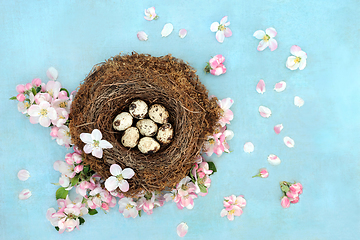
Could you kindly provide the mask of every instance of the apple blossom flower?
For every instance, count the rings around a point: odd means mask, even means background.
[[[49,81],[46,85],[46,90],[49,95],[54,98],[57,98],[60,92],[61,86],[60,82],[53,81]]]
[[[216,22],[213,22],[210,27],[210,29],[212,32],[216,32],[216,37],[217,41],[221,43],[224,41],[225,37],[229,37],[232,36],[232,31],[228,27],[230,24],[230,22],[227,22],[227,16],[225,16],[221,19],[220,23]]]
[[[57,118],[53,120],[52,119],[52,124],[56,126],[56,127],[60,127],[65,124],[68,119],[69,115],[68,111],[64,110],[66,109],[60,108],[55,108],[57,114]]]
[[[214,153],[220,156],[224,151],[224,147],[220,141],[220,139],[219,138],[222,133],[217,133],[209,136],[208,137],[203,146],[205,152],[207,156],[211,156]]]
[[[284,208],[288,208],[290,206],[290,202],[288,197],[284,196],[281,200],[281,206]]]
[[[228,220],[232,221],[234,220],[234,216],[240,216],[243,212],[243,210],[239,207],[236,205],[231,205],[229,208],[223,209],[222,210],[220,213],[221,218],[222,217],[227,216]]]
[[[87,199],[87,205],[88,205],[90,209],[95,209],[99,207],[102,207],[104,202],[106,204],[105,207],[106,208],[108,209],[109,205],[107,204],[110,203],[112,200],[113,196],[111,196],[109,192],[107,190],[103,189],[99,186],[97,186],[97,187],[89,192],[89,195]]]
[[[102,158],[103,154],[103,150],[101,149],[111,148],[114,146],[107,141],[106,140],[102,140],[102,135],[99,129],[94,129],[91,134],[89,133],[81,133],[80,135],[80,139],[86,144],[83,149],[86,154],[92,153],[92,155],[98,158]]]
[[[52,100],[52,98],[49,93],[44,93],[40,92],[38,93],[34,96],[34,100],[36,104],[40,104],[43,101],[49,102],[49,104]]]
[[[289,187],[290,191],[291,191],[298,194],[302,194],[302,190],[303,188],[301,183],[297,183],[293,184]]]
[[[272,51],[276,50],[278,46],[277,42],[274,38],[277,34],[276,30],[274,28],[270,27],[271,28],[267,28],[265,32],[261,30],[258,30],[252,35],[258,39],[262,39],[261,40],[257,48],[258,51],[262,51],[268,47],[269,47],[271,51]]]
[[[58,128],[57,133],[57,135],[56,140],[59,145],[62,146],[64,145],[65,147],[69,148],[72,143],[71,144],[71,139],[70,130],[66,125],[62,125],[62,126]]]
[[[153,213],[153,210],[154,208],[163,206],[165,199],[163,196],[158,195],[154,192],[147,192],[138,200],[137,205],[137,209],[141,209],[146,213],[149,215]]]
[[[42,81],[40,80],[42,79],[36,78],[32,80],[32,83],[33,87],[37,87],[41,86]]]
[[[151,7],[147,9],[145,9],[145,17],[144,15],[145,20],[149,21],[156,20],[160,17],[155,13],[155,7]]]
[[[213,75],[218,76],[222,74],[226,73],[226,68],[223,64],[224,60],[225,62],[225,57],[219,54],[209,60],[209,61],[204,69],[204,70],[206,73],[210,73]]]
[[[16,90],[20,95],[20,93],[24,93],[25,91],[25,86],[22,84],[20,84],[16,86]]]
[[[58,99],[57,99],[52,102],[52,107],[56,108],[54,109],[61,108],[65,110],[69,113],[70,113],[71,103],[71,102],[67,96],[67,93],[64,91],[63,91],[59,93]],[[65,96],[61,93],[64,92],[65,94]]]
[[[18,103],[18,111],[24,113],[22,114],[26,114],[28,109],[33,105],[35,99],[33,94],[34,93],[30,92],[27,100],[26,98],[25,101],[21,102]]]
[[[16,96],[16,97],[19,102],[24,102],[26,98],[24,94],[21,93]]]
[[[180,199],[180,200],[177,205],[179,209],[183,209],[181,208],[185,207],[188,209],[192,209],[194,205],[193,199],[198,197],[197,196],[195,193],[196,189],[195,183],[191,182],[191,178],[188,176],[187,176],[181,180],[177,185],[176,188],[178,191],[178,195]]]
[[[267,178],[269,174],[267,170],[265,169],[260,169],[258,174],[253,176],[252,177],[252,178],[256,177]]]
[[[65,176],[69,178],[73,178],[76,174],[74,171],[74,165],[70,165],[63,161],[57,160],[59,161],[55,161],[53,165],[54,170],[58,171]]]
[[[301,71],[302,70],[306,67],[306,63],[307,55],[304,51],[302,51],[300,47],[296,45],[293,45],[290,50],[290,51],[293,56],[288,57],[286,64],[286,67],[290,69],[291,70],[296,70],[298,67]]]
[[[118,201],[119,206],[119,212],[123,214],[125,218],[129,218],[130,217],[135,218],[138,214],[137,204],[130,198],[123,198]]]
[[[51,107],[49,102],[45,101],[43,101],[38,105],[33,105],[28,109],[28,113],[30,116],[30,122],[33,124],[40,123],[41,126],[45,127],[49,127],[51,123],[51,120],[55,120],[57,118],[57,114],[55,109]]]
[[[127,181],[124,179],[131,179],[135,174],[135,172],[130,168],[125,168],[123,171],[120,166],[116,164],[112,164],[110,167],[110,173],[114,176],[110,176],[105,182],[105,187],[109,192],[114,191],[118,186],[122,192],[127,192],[129,189],[129,185]]]
[[[233,113],[230,109],[230,108],[234,102],[231,98],[224,98],[226,99],[219,100],[217,101],[218,105],[221,109],[221,118],[219,119],[219,123],[223,128],[225,125],[226,124],[230,124],[230,121],[233,120]]]
[[[19,179],[19,180],[24,181],[26,181],[30,176],[30,175],[29,171],[28,171],[24,169],[23,169],[19,171],[17,175]]]

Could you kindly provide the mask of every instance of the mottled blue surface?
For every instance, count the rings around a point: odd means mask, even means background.
[[[96,1],[92,0],[72,1],[4,1],[0,2],[0,98],[1,102],[0,165],[0,239],[37,239],[177,239],[176,226],[183,221],[190,225],[186,239],[358,239],[360,223],[359,162],[360,149],[359,140],[360,125],[359,94],[360,80],[359,15],[360,5],[358,0],[348,1],[309,0],[301,1],[280,0],[226,1]],[[235,102],[232,108],[235,116],[229,128],[235,132],[235,137],[229,142],[233,153],[213,158],[219,171],[211,177],[213,181],[208,196],[196,199],[194,210],[178,210],[172,202],[155,210],[153,215],[127,220],[114,208],[110,213],[84,217],[86,222],[81,229],[59,235],[45,218],[48,207],[56,207],[55,194],[57,187],[50,183],[58,181],[59,173],[52,169],[53,161],[65,158],[66,149],[57,145],[49,135],[49,130],[38,125],[33,125],[17,110],[16,103],[7,99],[16,94],[15,85],[31,81],[35,77],[47,80],[45,72],[50,65],[58,69],[60,82],[69,90],[74,90],[89,72],[93,65],[121,52],[128,53],[132,51],[160,56],[170,53],[187,61],[198,70],[198,74],[211,93],[221,98],[232,97]],[[244,194],[247,202],[243,215],[232,222],[220,217],[223,196]],[[280,205],[281,192],[278,183],[283,180],[301,182],[305,188],[299,202],[284,210]],[[256,30],[274,27],[277,31],[278,50],[271,52],[267,49],[261,53],[256,50],[258,42],[252,35]],[[299,45],[308,55],[308,66],[302,71],[291,71],[284,66],[293,44]],[[228,72],[220,77],[205,75],[202,70],[210,55],[223,54]],[[209,28],[212,22],[219,21],[225,15],[229,16],[233,36],[226,39],[223,44],[218,43]],[[143,10],[155,5],[159,20],[150,22],[144,21]],[[175,30],[168,38],[161,38],[160,31],[166,22],[172,22]],[[261,118],[257,110],[260,105],[268,106],[274,112],[269,119]],[[261,167],[267,167],[270,173],[269,179],[251,178]],[[18,192],[28,187],[34,195],[26,201],[18,201]],[[25,182],[17,180],[17,172],[24,168],[30,170],[31,178]],[[283,162],[278,166],[269,166],[267,156],[271,153],[277,154]],[[267,90],[262,96],[254,90],[259,79],[265,79]],[[280,94],[272,90],[275,83],[282,80],[287,82],[287,89]],[[241,149],[246,141],[254,142],[255,151],[248,155]],[[283,143],[283,136],[289,136],[295,140],[295,148],[289,149]],[[149,36],[148,42],[139,42],[135,34],[143,29]],[[293,105],[294,95],[305,99],[305,105],[300,108]],[[282,122],[285,128],[278,136],[274,133],[273,126]],[[181,40],[177,34],[180,28],[188,29],[188,36]]]

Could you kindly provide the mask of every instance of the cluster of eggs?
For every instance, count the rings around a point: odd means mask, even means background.
[[[152,104],[149,109],[148,106],[143,100],[134,100],[129,107],[129,112],[122,112],[116,116],[113,122],[113,128],[118,131],[124,131],[121,140],[121,142],[124,147],[133,148],[137,146],[140,151],[145,154],[156,153],[160,148],[159,141],[162,145],[166,145],[170,143],[173,137],[173,128],[169,122],[168,124],[169,114],[165,107],[159,104]],[[135,127],[132,124],[137,121]],[[156,140],[152,137],[156,136]],[[144,118],[148,116],[150,118]]]

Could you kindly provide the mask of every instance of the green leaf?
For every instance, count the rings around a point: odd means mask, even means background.
[[[81,217],[79,217],[80,225],[84,224],[85,222],[85,220]]]
[[[94,215],[98,213],[99,212],[95,209],[89,209],[88,213],[90,214],[88,215]]]
[[[71,186],[75,186],[79,181],[79,176],[74,176],[76,177],[72,178],[70,182],[71,182]]]
[[[39,93],[41,91],[42,87],[40,86],[39,85],[36,89],[36,93]]]
[[[192,173],[192,171],[194,167],[194,165],[190,170],[190,177],[193,183],[194,182],[195,183],[196,182],[194,177]]]
[[[209,170],[212,170],[214,172],[212,174],[216,172],[217,172],[217,170],[215,164],[212,162],[207,162],[209,166]]]
[[[31,90],[34,95],[34,97],[37,93],[35,88],[32,88]]]
[[[197,185],[199,186],[201,192],[203,193],[207,193],[207,188],[202,184]]]
[[[63,88],[61,88],[60,91],[66,91],[67,93],[68,98],[70,95],[67,89]]]
[[[14,96],[9,99],[10,100],[17,100],[16,96]]]
[[[68,190],[64,190],[66,189],[64,187],[60,187],[56,192],[56,200],[61,199],[65,199],[68,194]]]
[[[138,213],[139,217],[141,217],[141,210],[139,210]]]
[[[87,164],[85,167],[84,165],[83,172],[86,174],[89,172],[90,168]]]
[[[59,231],[59,227],[57,226],[55,226],[55,228],[58,232]]]

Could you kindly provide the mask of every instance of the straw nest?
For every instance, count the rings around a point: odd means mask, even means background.
[[[98,159],[89,154],[84,155],[84,162],[105,179],[111,175],[109,171],[110,166],[115,163],[124,168],[132,168],[135,172],[135,176],[129,180],[130,189],[124,196],[135,196],[143,191],[160,191],[172,188],[183,178],[188,174],[196,158],[200,154],[202,146],[208,135],[214,132],[221,113],[215,98],[209,100],[207,88],[200,82],[195,70],[186,63],[169,55],[158,57],[142,54],[133,53],[128,55],[118,55],[94,67],[79,88],[76,96],[72,104],[70,116],[70,131],[73,143],[81,149],[85,146],[79,137],[81,133],[91,133],[93,129],[98,129],[102,132],[103,138],[112,144],[113,148],[104,150],[103,159]],[[129,149],[122,146],[120,142],[123,132],[115,131],[112,126],[113,120],[117,114],[128,110],[130,102],[137,99],[143,100],[149,105],[156,103],[162,104],[169,111],[170,117],[169,121],[174,129],[174,138],[170,144],[162,147],[159,151],[153,154],[143,154],[137,148]]]

